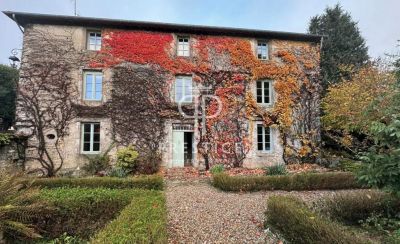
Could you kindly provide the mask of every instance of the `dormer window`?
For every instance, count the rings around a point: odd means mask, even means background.
[[[265,41],[257,41],[257,58],[260,60],[267,60],[269,55],[268,50],[268,43]]]
[[[101,49],[102,39],[101,32],[99,31],[89,31],[87,35],[87,48],[88,50],[92,50],[97,51]]]
[[[190,50],[189,37],[185,36],[187,37],[182,36],[178,36],[177,54],[179,56],[189,57],[190,55]]]

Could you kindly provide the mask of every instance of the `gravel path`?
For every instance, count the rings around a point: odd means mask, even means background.
[[[308,202],[313,201],[323,196],[335,194],[331,191],[291,192],[276,191],[272,192],[238,193],[228,193],[220,191],[212,187],[206,182],[176,182],[168,181],[167,186],[166,195],[167,199],[169,243],[277,243],[277,240],[271,232],[264,231],[263,225],[264,219],[264,214],[268,197],[276,194],[295,195]]]

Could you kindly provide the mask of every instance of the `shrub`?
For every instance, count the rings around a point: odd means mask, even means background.
[[[400,211],[400,201],[387,193],[373,190],[366,190],[359,192],[348,192],[338,193],[331,197],[326,198],[319,202],[319,208],[322,213],[336,220],[346,222],[352,224],[357,224],[360,220],[364,220],[373,214],[385,214],[385,216],[393,216],[395,213]]]
[[[270,225],[281,233],[288,242],[295,243],[350,243],[366,243],[355,236],[343,230],[343,227],[334,222],[323,219],[305,206],[305,204],[296,198],[285,196],[273,196],[268,199],[268,205],[266,213],[266,224]]]
[[[128,172],[125,170],[121,168],[117,167],[113,168],[111,170],[108,174],[108,176],[113,177],[124,178],[128,176]]]
[[[96,156],[88,157],[89,162],[82,167],[83,170],[92,175],[94,175],[102,171],[104,171],[110,167],[110,157],[107,155],[94,155]]]
[[[32,225],[32,220],[38,216],[45,216],[51,213],[54,209],[48,206],[46,202],[38,199],[39,191],[37,188],[33,188],[28,182],[22,182],[18,175],[12,175],[0,170],[0,243],[4,243],[6,239],[11,239],[15,241],[17,239],[33,239],[42,237],[37,231],[36,227]]]
[[[161,155],[158,153],[154,153],[148,152],[150,153],[145,153],[144,155],[140,155],[137,159],[137,169],[136,173],[141,174],[153,174],[157,173],[160,169],[161,161]]]
[[[303,190],[327,190],[348,189],[359,188],[360,186],[352,173],[346,172],[329,172],[325,173],[309,173],[289,175],[271,176],[229,176],[223,173],[219,174],[213,176],[212,183],[215,187],[225,191],[249,191],[272,190],[285,190],[290,191],[294,190],[298,191]]]
[[[104,177],[98,177],[76,178],[40,178],[35,180],[32,184],[38,186],[49,188],[64,187],[79,187],[96,188],[100,187],[109,188],[121,189],[126,188],[139,188],[148,189],[163,190],[163,177],[156,175],[152,175],[150,176],[145,176],[124,178]]]
[[[102,230],[92,238],[91,243],[167,243],[166,221],[165,195],[161,192],[152,191],[144,194],[140,197],[134,198],[132,202],[123,210],[117,218],[112,221]]]
[[[284,164],[277,164],[279,165],[269,166],[265,167],[265,171],[266,175],[283,175],[287,174],[286,167]]]
[[[211,174],[214,174],[212,175],[224,172],[224,165],[222,164],[217,164],[213,166],[212,166],[210,170]]]
[[[49,244],[81,244],[86,242],[80,238],[72,236],[70,236],[66,233],[64,233],[61,236],[50,241]]]
[[[56,206],[58,210],[50,216],[38,218],[37,222],[39,227],[44,230],[47,236],[53,238],[58,237],[64,233],[82,238],[87,238],[105,225],[110,220],[114,218],[124,207],[130,203],[133,197],[142,194],[143,190],[123,189],[115,189],[97,188],[93,189],[85,188],[56,188],[52,189],[41,189],[40,198]]]
[[[138,156],[138,152],[132,147],[134,146],[127,146],[127,147],[119,149],[117,152],[117,167],[121,168],[129,172],[135,171],[137,166],[137,162],[136,160]]]

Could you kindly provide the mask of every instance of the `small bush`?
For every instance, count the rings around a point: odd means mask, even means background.
[[[112,168],[110,172],[109,171],[108,176],[112,177],[123,178],[127,177],[129,173],[125,170],[121,168],[117,167],[113,168]]]
[[[88,157],[89,162],[82,167],[83,170],[92,175],[98,174],[99,172],[107,170],[110,166],[110,157],[107,155],[95,155],[91,157]]]
[[[137,159],[137,169],[136,173],[141,174],[147,174],[145,175],[153,174],[157,173],[160,169],[161,163],[161,155],[158,153],[154,153],[148,152],[150,153],[145,153],[144,155],[140,155]]]
[[[127,147],[119,149],[117,152],[117,167],[121,168],[128,172],[132,172],[136,170],[137,166],[137,162],[136,160],[138,156],[138,152],[132,147],[134,146],[127,146]]]
[[[215,164],[217,165],[212,166],[210,170],[210,173],[214,175],[215,174],[221,173],[224,172],[224,165],[220,164]]]
[[[269,176],[229,176],[223,173],[219,174],[213,176],[212,184],[219,189],[226,191],[249,191],[272,190],[285,190],[290,191],[294,190],[298,191],[305,190],[330,190],[347,189],[360,188],[360,186],[356,180],[355,176],[351,173],[347,172],[330,172],[326,173],[308,173],[291,175]]]
[[[266,175],[286,175],[287,173],[286,166],[283,164],[279,164],[277,165],[265,167],[265,171]]]
[[[368,190],[358,192],[345,192],[336,194],[335,196],[326,198],[319,202],[319,208],[322,213],[336,220],[345,222],[351,224],[356,224],[360,221],[366,219],[373,214],[383,214],[386,216],[391,216],[400,211],[400,204],[399,200],[388,194],[383,192]]]
[[[130,177],[126,178],[104,177],[98,177],[76,178],[42,178],[36,179],[33,183],[33,185],[38,186],[49,188],[66,187],[79,187],[96,188],[100,187],[109,188],[119,189],[128,188],[139,188],[148,189],[163,190],[163,177],[156,175],[152,175],[150,176]]]
[[[117,218],[112,221],[102,230],[92,238],[91,243],[167,243],[166,218],[165,197],[163,193],[154,191],[145,193],[140,197],[134,198],[132,202],[123,210]]]
[[[341,226],[336,223],[323,219],[318,215],[314,213],[305,206],[305,204],[296,198],[284,196],[273,196],[268,199],[268,205],[266,213],[266,224],[271,226],[282,234],[286,240],[292,243],[339,243],[343,244],[346,243],[350,244],[359,243],[365,243],[364,241],[359,239],[354,235],[345,231],[342,226]]]

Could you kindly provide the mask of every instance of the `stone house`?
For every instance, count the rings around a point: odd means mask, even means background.
[[[47,60],[66,60],[70,63],[63,76],[75,89],[70,96],[77,110],[68,122],[60,143],[60,154],[63,158],[63,169],[76,169],[82,166],[90,156],[106,152],[114,158],[118,147],[132,144],[140,150],[160,153],[162,164],[167,167],[177,167],[192,166],[202,168],[207,164],[225,163],[233,166],[256,167],[317,159],[319,139],[319,54],[321,37],[316,35],[247,29],[174,24],[11,12],[3,12],[9,17],[24,31],[21,76],[29,77],[34,66],[35,55]],[[27,114],[21,104],[17,110],[17,126],[19,133],[31,133],[22,120]],[[51,43],[53,38],[65,44],[57,44],[60,49],[70,45],[72,49],[65,51],[63,57],[42,44]],[[58,135],[50,125],[45,131],[46,146],[51,147]],[[28,168],[38,167],[38,163],[33,160],[26,164]],[[33,138],[27,142],[33,145],[38,142]],[[27,154],[35,154],[35,149],[28,149]],[[40,96],[48,98],[51,93]],[[20,81],[22,87],[27,83]]]

